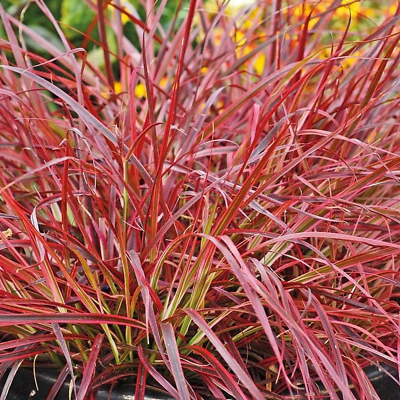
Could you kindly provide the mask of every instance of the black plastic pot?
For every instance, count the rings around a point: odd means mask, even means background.
[[[42,369],[36,370],[36,379],[39,390],[37,391],[32,369],[24,368],[20,368],[16,375],[6,398],[8,400],[45,400],[54,384],[58,376],[59,372],[51,369]],[[392,376],[397,376],[397,372],[394,368],[381,364],[380,368],[373,366],[366,369],[367,375],[377,392],[381,400],[400,400],[400,387],[394,380],[389,377],[385,371],[389,372]],[[114,385],[110,394],[110,386],[104,385],[98,390],[96,400],[134,400],[135,385],[131,384]],[[161,391],[153,389],[147,389],[145,400],[175,400],[168,395]],[[58,400],[64,400],[69,399],[69,386],[66,381],[61,387],[55,399]],[[0,383],[1,391],[8,376],[4,376]],[[328,396],[323,400],[329,400]]]
[[[31,368],[20,368],[15,377],[6,398],[8,400],[45,400],[50,392],[59,374],[59,371],[48,369],[42,369],[36,370],[36,379],[38,390],[36,389],[36,385],[32,370]],[[132,384],[113,385],[111,394],[109,385],[104,385],[98,390],[96,400],[134,400],[135,386]],[[147,389],[145,400],[175,400],[163,392],[153,389]],[[64,382],[54,400],[67,400],[70,398],[68,382]],[[0,387],[3,388],[7,375],[0,382]]]
[[[382,400],[400,400],[400,386],[392,379],[387,375],[385,371],[389,372],[392,375],[398,379],[398,374],[397,370],[392,367],[388,366],[384,364],[381,364],[381,368],[371,367],[367,370],[367,375],[372,383],[375,389]]]
[[[379,367],[373,366],[368,367],[364,370],[367,376],[379,397],[380,400],[400,400],[400,387],[395,380],[390,377],[392,376],[398,379],[398,373],[396,369],[388,365],[382,363]],[[324,396],[325,390],[321,382],[316,385],[320,388],[322,395],[319,399],[322,400],[329,400],[332,398],[328,395]],[[339,391],[338,396],[341,399],[346,400]],[[300,397],[305,400],[307,399],[307,396],[301,397],[301,393],[299,393]],[[356,393],[353,389],[352,391],[356,396]]]

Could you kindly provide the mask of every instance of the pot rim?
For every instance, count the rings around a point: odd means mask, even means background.
[[[11,392],[17,390],[14,384],[15,381],[24,382],[32,387],[30,398],[34,399],[36,395],[40,396],[43,392],[45,399],[47,397],[60,374],[60,370],[47,367],[34,367],[36,368],[21,367],[17,371],[10,389]],[[106,384],[100,386],[97,390],[97,400],[134,400],[135,384],[121,382],[114,385]],[[385,363],[380,363],[377,365],[370,365],[363,370],[372,384],[379,382],[383,378],[389,378],[389,375],[398,375],[397,369]],[[147,386],[145,394],[144,400],[176,400],[165,391],[156,387]],[[69,398],[70,386],[67,375],[54,399],[63,398]],[[4,382],[8,376],[4,376],[0,383],[0,389],[4,389]],[[317,384],[323,391],[323,386],[321,382],[317,380]],[[76,381],[76,387],[79,388],[80,382],[80,377]],[[301,396],[305,393],[299,392],[298,395]],[[19,400],[19,397],[14,397],[15,400]],[[38,391],[35,390],[38,386]],[[207,399],[212,400],[212,398]]]

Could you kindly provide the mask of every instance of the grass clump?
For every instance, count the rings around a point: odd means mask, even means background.
[[[0,7],[6,38],[0,42],[0,182],[0,293],[1,373],[11,366],[54,365],[82,378],[78,399],[94,393],[103,382],[135,381],[137,399],[146,385],[158,386],[177,399],[219,398],[254,399],[315,396],[320,381],[330,397],[373,399],[376,395],[362,368],[382,362],[398,368],[399,268],[399,154],[398,115],[399,9],[395,7],[355,37],[351,4],[341,32],[333,30],[343,2],[301,2],[259,1],[233,11],[226,3],[213,8],[206,2],[192,0],[187,7],[180,2],[167,29],[162,22],[166,1],[155,8],[147,1],[145,19],[118,1],[84,1],[96,16],[90,28],[98,31],[98,41],[92,42],[90,32],[83,32],[83,47],[74,48],[44,2],[36,0],[35,4],[53,25],[62,47],[56,46]],[[126,32],[127,21],[134,26],[140,42],[131,41]],[[48,52],[46,58],[30,49],[27,37]],[[97,56],[89,58],[86,45],[95,49]]]

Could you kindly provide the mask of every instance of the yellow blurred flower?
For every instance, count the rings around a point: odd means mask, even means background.
[[[147,94],[145,85],[142,83],[138,83],[135,88],[135,96],[138,98],[145,98]]]
[[[114,90],[116,94],[121,94],[123,92],[123,88],[121,82],[119,81],[115,81],[114,84]]]
[[[245,32],[241,30],[237,30],[233,35],[235,36],[233,38],[238,46],[243,46],[246,42],[247,40]]]
[[[357,18],[359,14],[363,13],[363,8],[359,1],[355,2],[353,2],[350,0],[342,0],[341,7],[339,7],[336,11],[335,16],[348,18],[350,14],[352,18]]]
[[[114,84],[114,91],[113,91],[108,88],[108,90],[106,91],[101,91],[101,95],[105,98],[107,99],[111,98],[111,96],[115,94],[118,95],[122,93],[123,93],[124,90],[121,82],[119,81],[115,81]]]
[[[230,16],[234,15],[238,14],[237,13],[242,7],[247,6],[253,3],[255,3],[255,0],[230,0],[226,7],[224,11],[225,14]],[[205,9],[210,13],[218,13],[219,11],[219,6],[216,0],[209,0],[205,2]]]
[[[130,14],[133,14],[132,9],[132,4],[127,0],[120,0],[120,5],[123,10]],[[121,13],[121,21],[124,26],[129,20],[130,20],[128,16],[124,13]],[[116,13],[117,11],[117,9],[110,4],[107,7],[111,12]]]
[[[355,51],[354,53],[347,57],[343,59],[342,63],[341,65],[344,70],[354,65],[359,59],[362,55],[361,51]]]
[[[367,8],[362,11],[362,15],[368,18],[372,18],[371,19],[376,16],[376,12],[377,10],[373,8],[369,8],[369,7]]]
[[[309,15],[313,9],[313,7],[309,4],[298,4],[300,5],[296,5],[292,10],[292,15],[298,18],[301,17]],[[290,11],[288,10],[287,10],[288,12]]]
[[[287,13],[291,14],[295,17],[300,20],[305,20],[311,13],[311,16],[308,25],[308,29],[312,29],[315,26],[319,19],[316,16],[321,13],[326,11],[331,3],[326,1],[322,1],[317,3],[304,3],[297,5],[292,9],[288,8],[286,10]]]
[[[378,133],[377,132],[375,129],[370,135],[368,135],[367,139],[367,143],[370,144],[375,141],[376,138]]]
[[[262,53],[256,57],[254,64],[254,68],[255,72],[259,75],[261,75],[264,70],[266,58],[264,53]]]
[[[388,9],[388,14],[390,15],[394,15],[397,9],[397,5],[396,4],[392,4]]]
[[[161,88],[165,89],[167,86],[168,82],[168,78],[165,76],[162,78],[161,79],[159,84]]]
[[[320,53],[322,57],[322,58],[326,59],[330,57],[331,55],[331,47],[325,47]]]

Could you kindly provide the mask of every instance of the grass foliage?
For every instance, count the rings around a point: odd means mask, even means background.
[[[346,399],[373,399],[375,393],[362,368],[381,362],[399,368],[400,229],[399,33],[400,8],[393,6],[375,22],[358,3],[264,0],[236,9],[225,3],[215,7],[201,0],[179,3],[167,29],[161,22],[167,1],[144,1],[145,20],[123,1],[84,0],[95,16],[89,28],[98,32],[99,40],[93,44],[90,32],[82,32],[82,48],[73,46],[43,0],[33,0],[59,36],[56,45],[0,7],[0,14],[6,38],[0,42],[0,375],[10,368],[57,365],[61,370],[60,378],[83,376],[77,399],[89,398],[101,384],[125,380],[136,383],[136,397],[141,400],[146,385],[157,386],[179,400],[200,399],[210,395],[217,399],[317,398],[321,387],[334,400],[340,390]],[[97,48],[97,58],[87,58],[87,45]],[[135,26],[135,39],[125,33],[127,24]],[[29,41],[42,48],[46,55],[32,51]]]

